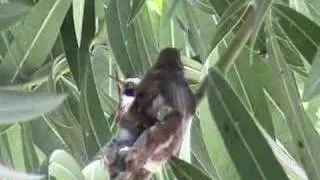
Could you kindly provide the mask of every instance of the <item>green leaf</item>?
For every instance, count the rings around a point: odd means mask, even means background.
[[[67,97],[64,95],[59,95],[52,93],[32,93],[8,91],[4,91],[0,90],[0,109],[1,115],[0,120],[0,124],[8,124],[30,120],[35,118],[41,115],[49,112],[58,107],[63,101]]]
[[[295,159],[303,165],[310,179],[319,179],[320,175],[319,167],[320,165],[320,158],[318,155],[320,148],[319,136],[304,110],[302,104],[296,83],[292,73],[289,69],[283,58],[282,53],[276,40],[272,33],[271,35],[270,41],[267,45],[268,52],[271,52],[268,60],[270,63],[272,70],[271,74],[275,75],[274,76],[273,80],[267,84],[267,89],[270,93],[272,97],[283,112],[285,116],[288,123],[299,158],[300,159]],[[268,25],[269,34],[271,32],[272,28],[271,21]]]
[[[38,156],[36,152],[35,147],[33,143],[33,139],[32,137],[30,125],[26,123],[21,125],[21,134],[23,155],[26,169],[27,172],[31,172],[36,170],[39,166],[39,161]]]
[[[170,165],[173,171],[173,172],[178,179],[189,180],[197,179],[206,180],[210,180],[211,178],[209,177],[200,170],[195,167],[192,165],[178,158],[174,157],[172,157],[169,162],[170,162]]]
[[[67,179],[74,180],[85,180],[85,179],[81,171],[81,169],[77,162],[76,162],[72,156],[63,150],[55,150],[51,155],[49,162],[48,172],[50,176],[54,176],[57,180],[63,180]]]
[[[317,48],[319,47],[320,43],[320,38],[319,34],[320,30],[320,26],[315,23],[303,15],[288,7],[280,4],[274,4],[274,11],[279,19],[279,23],[292,42],[295,46],[300,52],[309,62],[311,64],[313,59],[317,52]]]
[[[280,146],[281,145],[278,141],[278,144],[258,123],[258,126],[262,133],[265,138],[269,144],[276,158],[277,158],[279,162],[290,177],[294,177],[296,179],[302,180],[306,180],[308,179],[306,174],[305,172],[300,166],[290,155],[285,149]]]
[[[232,4],[229,7],[226,11],[222,16],[217,26],[217,31],[216,29],[215,35],[210,45],[209,52],[210,54],[213,53],[218,44],[233,30],[240,21],[246,11],[246,10],[248,7],[248,3],[244,3],[243,0],[239,0],[237,1],[236,1]]]
[[[18,172],[3,166],[4,165],[0,165],[0,174],[1,178],[8,179],[15,179],[32,180],[39,180],[43,178],[43,176],[42,175],[28,174],[20,172]]]
[[[320,76],[319,72],[320,64],[320,48],[318,48],[318,52],[313,61],[312,67],[309,73],[309,76],[306,82],[303,94],[303,100],[308,101],[314,98],[320,94]]]
[[[0,24],[1,24],[0,28],[0,32],[7,29],[11,26],[23,19],[30,11],[31,10],[31,6],[29,5],[17,2],[0,2]]]
[[[23,148],[22,150],[23,145],[22,138],[21,127],[19,124],[15,124],[8,130],[7,130],[5,135],[3,139],[3,144],[1,144],[1,147],[4,147],[7,151],[8,154],[6,154],[11,161],[12,167],[13,167],[17,170],[21,171],[26,172],[26,168],[23,155]]]
[[[65,135],[55,130],[57,129],[52,126],[56,125],[51,121],[50,122],[49,118],[46,116],[43,117],[38,119],[30,122],[31,130],[32,134],[33,142],[46,156],[48,156],[56,149],[62,148],[64,143],[61,136],[63,136],[65,139],[67,135]],[[76,142],[74,138],[72,142]],[[55,119],[58,121],[61,119]]]
[[[67,59],[68,64],[74,80],[75,81],[78,88],[79,90],[80,86],[80,58],[80,50],[77,44],[77,38],[76,33],[74,27],[74,22],[72,9],[68,9],[70,10],[68,11],[61,27],[61,35],[65,52],[65,55]]]
[[[72,0],[42,0],[35,6],[33,11],[26,18],[16,31],[14,35],[14,40],[10,46],[10,51],[15,54],[7,53],[3,61],[0,66],[0,84],[5,84],[11,82],[13,82],[22,77],[25,77],[36,70],[41,67],[55,42],[59,32],[59,29],[70,5]]]
[[[197,8],[202,11],[208,14],[214,14],[215,12],[214,8],[213,8],[209,2],[209,0],[187,0],[192,6]]]
[[[78,46],[80,46],[81,42],[82,28],[83,23],[84,9],[85,0],[73,0],[72,3],[73,11],[74,27],[77,39]]]
[[[92,59],[89,49],[91,40],[94,38],[95,30],[95,26],[94,1],[86,1],[85,3],[84,20],[81,43],[79,51],[80,53],[79,59],[80,67],[80,108],[80,122],[82,126],[84,135],[86,148],[89,160],[91,159],[109,139],[111,136],[108,125],[106,118],[102,109],[101,103],[99,98],[96,85],[97,83],[94,78],[93,70]]]
[[[135,30],[132,24],[127,27],[127,21],[129,17],[130,7],[130,1],[121,2],[121,3],[117,0],[112,0],[109,4],[106,10],[106,16],[107,28],[110,44],[111,47],[120,68],[125,76],[128,77],[136,75],[143,72],[142,66],[140,58],[139,51],[135,34]]]
[[[116,108],[117,102],[118,98],[117,83],[114,79],[110,78],[110,74],[111,75],[115,77],[116,75],[116,70],[115,66],[116,66],[115,62],[111,59],[110,51],[108,51],[102,48],[103,47],[98,47],[94,52],[92,59],[92,66],[95,82],[100,82],[96,84],[98,93],[104,112],[105,112],[109,115],[113,113]]]
[[[226,0],[208,0],[211,4],[213,8],[214,8],[216,13],[220,16],[225,12],[228,7],[230,3],[230,1]]]
[[[252,57],[253,59],[247,58],[250,57],[250,52],[248,48],[244,48],[240,54],[236,62],[236,66],[234,67],[236,76],[238,76],[239,80],[241,84],[240,87],[244,89],[244,95],[240,96],[240,90],[237,91],[238,96],[242,98],[243,102],[247,102],[248,106],[247,107],[253,114],[262,126],[270,135],[270,136],[275,137],[274,128],[272,121],[270,112],[268,111],[268,107],[266,99],[265,99],[263,83],[270,79],[270,76],[264,73],[267,61],[266,63],[260,56],[254,54]]]
[[[224,143],[220,133],[216,124],[212,119],[213,118],[210,113],[209,102],[207,96],[205,96],[202,102],[198,106],[197,110],[197,114],[199,118],[201,129],[203,140],[208,153],[210,160],[216,169],[216,173],[220,179],[226,179],[239,180],[241,179],[229,154]]]
[[[104,164],[101,160],[97,160],[93,162],[92,162],[85,167],[82,171],[86,180],[96,180],[103,179],[107,180],[109,179],[109,175],[107,170],[104,165]]]
[[[264,22],[265,17],[270,14],[270,8],[271,10],[273,0],[265,0],[263,1],[255,1],[255,4],[256,8],[254,20],[253,29],[251,40],[252,44],[251,45],[251,49],[253,49],[258,39],[258,38],[260,31],[261,28]],[[253,54],[253,52],[250,57],[251,59]],[[262,30],[263,32],[263,29]]]
[[[145,72],[155,63],[157,55],[158,55],[158,47],[156,43],[152,28],[152,27],[149,26],[153,23],[151,21],[151,17],[149,14],[147,7],[143,7],[138,18],[135,20],[134,25],[138,48],[140,53],[141,62],[143,67],[143,71]]]
[[[240,175],[244,179],[288,179],[280,165],[274,156],[271,149],[256,125],[255,121],[227,82],[217,70],[211,69],[209,73],[208,93],[210,93],[208,99],[212,115],[218,127],[228,151]]]
[[[190,140],[191,145],[191,149],[194,160],[192,160],[192,164],[202,168],[202,170],[208,174],[212,179],[222,179],[219,175],[218,170],[214,165],[210,158],[210,156],[205,144],[202,130],[201,129],[200,120],[197,116],[193,119],[192,123]]]
[[[187,35],[188,38],[188,42],[194,51],[195,55],[199,55],[200,57],[200,61],[202,62],[208,57],[206,57],[209,53],[211,41],[214,36],[214,33],[216,29],[214,18],[212,18],[212,15],[206,14],[199,10],[195,9],[189,4],[185,2],[184,2],[182,7],[185,13],[186,18],[185,22],[185,26],[186,26],[184,30]]]
[[[144,3],[145,5],[145,0],[133,0],[133,4],[131,9],[129,18],[127,24],[128,25],[130,25],[136,18],[141,11],[143,7]]]
[[[64,147],[68,149],[77,160],[80,164],[84,165],[88,160],[84,138],[83,128],[79,122],[79,116],[77,112],[72,111],[73,108],[79,108],[79,99],[76,104],[73,101],[73,96],[70,95],[63,105],[51,113],[41,117],[41,122],[33,121],[30,123],[33,124],[33,138],[38,147],[48,156],[52,153],[53,150]],[[66,92],[66,87],[62,85],[61,81],[57,81],[56,87],[59,91]],[[71,107],[75,105],[77,107]],[[39,128],[43,128],[40,131]],[[39,136],[36,135],[43,135]]]

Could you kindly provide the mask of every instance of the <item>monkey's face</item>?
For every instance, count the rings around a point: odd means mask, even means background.
[[[135,87],[140,83],[141,79],[139,78],[127,78],[124,82],[120,88],[121,92],[120,97],[120,105],[121,110],[126,112],[131,105],[135,98]]]
[[[134,97],[134,90],[136,86],[140,83],[141,79],[139,78],[127,78],[124,82],[124,84],[122,86],[122,95],[130,97]]]

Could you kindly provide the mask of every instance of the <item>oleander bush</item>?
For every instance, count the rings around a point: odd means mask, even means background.
[[[143,75],[154,63],[160,50],[166,47],[180,48],[188,82],[194,91],[207,76],[207,91],[186,134],[179,158],[173,158],[152,178],[156,180],[186,179],[247,180],[269,179],[274,180],[290,179],[305,180],[320,180],[320,97],[320,0],[130,0],[0,0],[0,178],[9,179],[93,179],[106,179],[108,173],[100,160],[96,158],[100,148],[118,131],[114,121],[115,110],[118,100],[117,82],[112,77],[124,78]]]

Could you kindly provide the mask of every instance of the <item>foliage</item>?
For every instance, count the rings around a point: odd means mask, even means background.
[[[320,179],[320,161],[319,112],[320,76],[319,72],[320,52],[320,4],[318,0],[135,0],[128,1],[112,0],[6,0],[0,2],[0,162],[0,176],[8,178],[38,179],[42,177],[35,174],[62,179],[102,179],[108,176],[100,160],[95,159],[100,149],[116,132],[114,121],[115,108],[118,100],[117,83],[110,76],[130,77],[143,75],[152,65],[161,49],[169,46],[181,48],[187,77],[192,89],[196,90],[204,79],[209,83],[206,96],[199,106],[178,158],[173,158],[153,179],[253,179]]]

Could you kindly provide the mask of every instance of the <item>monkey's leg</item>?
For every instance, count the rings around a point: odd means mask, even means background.
[[[117,140],[118,139],[113,138],[109,143],[102,148],[102,153],[105,165],[109,165],[113,163],[116,159],[118,155],[118,152],[120,148],[119,144]]]
[[[182,127],[183,123],[182,117],[179,112],[172,112],[165,117],[164,121],[157,123],[153,126],[146,130],[139,137],[132,148],[128,153],[126,160],[126,167],[127,171],[133,172],[143,167],[148,159],[150,158],[153,153],[163,150],[167,146],[175,139],[176,133]]]

